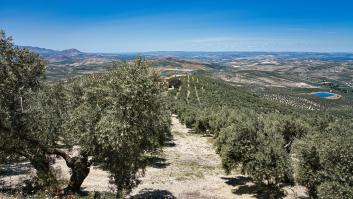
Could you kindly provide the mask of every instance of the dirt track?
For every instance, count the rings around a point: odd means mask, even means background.
[[[232,186],[227,184],[227,179],[223,174],[223,172],[220,166],[220,160],[209,142],[210,138],[202,137],[198,135],[189,134],[189,129],[179,123],[179,121],[174,117],[172,117],[172,130],[174,138],[170,146],[165,147],[156,165],[149,168],[147,168],[146,175],[142,180],[142,184],[133,191],[132,195],[141,197],[148,196],[160,196],[164,195],[171,198],[175,197],[180,198],[233,198],[236,196],[231,192]]]

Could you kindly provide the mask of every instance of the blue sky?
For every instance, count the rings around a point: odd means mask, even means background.
[[[13,36],[16,44],[36,46],[61,50],[69,48],[76,48],[82,51],[91,52],[131,52],[180,50],[187,51],[305,51],[328,52],[353,52],[353,0],[226,0],[150,0],[146,1],[130,0],[110,0],[25,0],[21,1],[11,0],[0,0],[0,29],[5,30],[7,34]]]

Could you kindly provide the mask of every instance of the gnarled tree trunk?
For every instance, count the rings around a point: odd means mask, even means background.
[[[90,167],[91,165],[89,162],[87,157],[83,156],[78,156],[80,157],[73,157],[69,163],[68,164],[71,170],[71,175],[68,187],[66,189],[75,193],[80,192],[80,189],[83,182],[88,175],[90,171]]]

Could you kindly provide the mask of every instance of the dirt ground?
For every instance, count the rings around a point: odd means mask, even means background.
[[[189,133],[190,129],[181,124],[177,118],[173,115],[172,123],[173,140],[165,146],[161,152],[151,159],[151,165],[146,169],[145,176],[141,178],[141,184],[130,194],[128,198],[171,198],[194,199],[205,199],[209,198],[222,199],[241,198],[239,199],[264,198],[258,194],[256,186],[252,183],[250,178],[246,176],[234,174],[226,176],[221,167],[221,162],[212,145],[212,138]],[[109,174],[97,168],[93,168],[81,187],[86,191],[110,191],[113,186],[109,182]],[[21,183],[23,179],[28,178],[30,173],[35,171],[31,169],[29,164],[23,163],[24,165],[11,166],[17,168],[23,168],[12,175],[0,179],[9,185],[9,183],[14,186]],[[286,199],[305,197],[305,191],[302,187],[297,186],[293,187],[287,187],[284,189],[287,194]],[[54,166],[61,169],[62,175],[65,179],[69,179],[69,171],[65,164],[64,160],[59,159]]]
[[[227,199],[238,198],[242,199],[259,198],[264,198],[257,194],[257,187],[252,183],[250,178],[246,176],[234,174],[226,176],[221,166],[221,161],[218,155],[216,154],[212,144],[212,138],[202,136],[188,133],[190,130],[180,123],[177,118],[173,115],[172,122],[173,142],[168,146],[163,149],[163,153],[157,158],[155,166],[147,168],[145,177],[142,178],[142,183],[131,193],[131,198],[168,198],[203,199],[211,198],[218,199]],[[297,198],[306,196],[305,191],[302,187],[296,186],[294,187],[287,187],[284,189],[287,194],[286,199]]]
[[[209,138],[199,136],[188,133],[189,129],[179,123],[179,121],[174,117],[172,117],[172,130],[174,138],[170,146],[165,147],[157,165],[147,168],[145,177],[142,178],[142,183],[133,191],[132,196],[137,196],[141,197],[151,195],[151,196],[156,195],[157,196],[163,194],[167,197],[188,198],[234,198],[234,194],[231,192],[232,186],[226,183],[229,179],[223,175],[223,172],[220,166],[220,160],[209,142]]]

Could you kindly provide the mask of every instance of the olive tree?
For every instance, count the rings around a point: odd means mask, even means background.
[[[350,198],[353,194],[353,180],[352,176],[353,168],[353,130],[352,121],[338,121],[327,124],[325,129],[319,128],[294,145],[295,152],[299,160],[297,164],[297,181],[308,188],[312,197],[325,199],[332,198]]]
[[[170,117],[164,98],[166,86],[159,76],[141,62],[134,63],[115,63],[111,70],[103,73],[88,75],[68,80],[65,82],[43,88],[35,95],[29,108],[33,122],[28,122],[28,128],[41,139],[34,141],[46,154],[60,156],[65,160],[66,164],[71,170],[71,175],[67,189],[78,193],[83,182],[88,175],[92,164],[96,164],[110,172],[117,187],[117,192],[120,197],[129,192],[138,182],[138,174],[145,167],[144,154],[158,149],[169,135]],[[75,150],[74,155],[63,149]],[[34,122],[35,118],[39,122]]]
[[[68,118],[64,125],[67,133],[66,137],[71,139],[67,140],[72,146],[76,145],[80,146],[80,156],[72,167],[73,173],[70,184],[70,189],[75,190],[79,188],[89,171],[89,167],[91,163],[100,164],[106,169],[111,172],[113,180],[117,186],[117,190],[120,195],[131,190],[138,181],[136,174],[139,170],[145,166],[143,159],[144,153],[156,150],[165,140],[169,135],[170,119],[170,115],[165,102],[165,93],[166,85],[157,74],[153,72],[142,62],[137,62],[133,64],[126,63],[115,64],[114,69],[102,74],[94,74],[81,78],[76,79],[68,83],[67,87],[68,97]],[[70,166],[70,159],[64,158]]]
[[[292,181],[292,171],[290,155],[287,150],[293,139],[289,134],[294,135],[296,131],[290,131],[297,128],[289,128],[290,124],[286,123],[281,115],[273,114],[261,114],[259,115],[251,111],[244,111],[238,113],[237,119],[229,126],[221,129],[217,138],[216,144],[217,150],[221,157],[223,166],[226,172],[228,173],[240,167],[243,174],[249,174],[257,183],[262,184],[264,183],[269,186],[276,186],[283,182]]]
[[[25,107],[33,93],[37,92],[41,87],[41,80],[44,76],[45,70],[45,62],[37,54],[29,52],[27,49],[22,49],[14,46],[10,37],[6,37],[5,33],[1,30],[0,35],[0,134],[2,139],[0,141],[0,149],[4,154],[20,156],[27,158],[37,170],[39,175],[43,177],[42,179],[47,178],[50,171],[50,158],[32,142],[33,137],[26,127],[26,124],[28,113]]]
[[[0,117],[0,131],[1,135],[0,146],[1,154],[12,154],[23,157],[30,161],[45,186],[51,183],[48,179],[55,178],[51,166],[57,157],[63,158],[71,171],[71,175],[67,189],[75,192],[79,191],[82,183],[89,173],[91,164],[98,164],[110,172],[117,188],[117,196],[121,197],[132,189],[138,182],[138,173],[143,170],[145,164],[143,157],[145,153],[156,150],[165,140],[169,136],[170,116],[165,103],[165,94],[166,86],[159,76],[148,67],[139,59],[134,63],[114,63],[112,69],[103,73],[83,76],[53,84],[43,83],[39,80],[45,74],[45,63],[38,55],[16,47],[12,44],[12,40],[1,33],[0,42]],[[69,150],[75,150],[75,153],[71,154]]]

